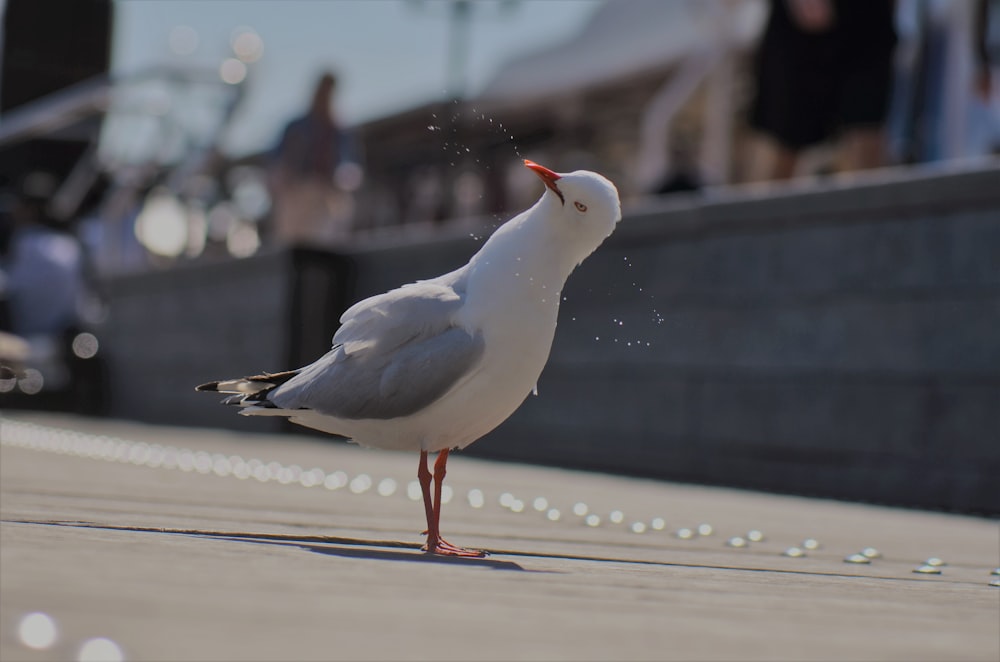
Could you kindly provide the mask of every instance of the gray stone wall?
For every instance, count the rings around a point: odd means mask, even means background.
[[[287,343],[291,277],[289,253],[262,255],[245,260],[178,268],[167,271],[119,277],[108,284],[111,301],[108,325],[103,334],[111,380],[111,415],[152,422],[257,429],[258,422],[235,416],[233,410],[208,404],[217,396],[193,391],[199,383],[261,370],[283,369]],[[275,431],[274,421],[259,421],[267,429]]]
[[[540,383],[541,398],[533,398],[500,430],[481,445],[483,452],[514,458],[528,453],[542,460],[681,479],[818,495],[973,510],[1000,511],[1000,290],[1000,170],[873,183],[866,186],[675,207],[627,218],[619,232],[580,268],[568,284],[552,357]]]
[[[574,273],[566,287],[554,348],[538,390],[510,420],[467,451],[481,455],[786,492],[970,511],[1000,511],[1000,269],[1000,166],[967,171],[888,174],[876,180],[767,195],[747,191],[662,202],[659,207],[629,211],[614,235]],[[416,245],[355,251],[351,277],[337,276],[343,298],[303,294],[302,270],[281,255],[124,279],[113,284],[114,410],[117,414],[182,423],[236,425],[241,419],[189,392],[193,381],[283,366],[282,359],[319,353],[336,326],[335,315],[311,322],[301,312],[330,309],[338,314],[347,303],[415,279],[431,277],[463,264],[481,243],[466,236]],[[155,368],[168,375],[149,392],[134,387]],[[310,351],[302,351],[303,324],[311,329]]]

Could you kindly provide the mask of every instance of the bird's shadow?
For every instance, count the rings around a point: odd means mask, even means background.
[[[314,553],[341,557],[419,563],[453,564],[502,570],[526,572],[547,572],[526,569],[518,563],[486,557],[454,557],[428,553],[420,551],[420,545],[398,541],[376,540],[346,537],[232,532],[225,532],[195,529],[170,529],[149,527],[121,526],[89,522],[43,521],[22,522],[26,523],[96,529],[189,536],[210,539],[299,548]]]
[[[314,553],[349,558],[357,558],[418,563],[427,563],[469,565],[500,570],[528,572],[539,572],[526,569],[518,563],[485,557],[462,557],[446,556],[418,551],[420,546],[392,541],[369,540],[345,537],[306,536],[216,533],[204,532],[189,535],[260,544],[297,547]]]

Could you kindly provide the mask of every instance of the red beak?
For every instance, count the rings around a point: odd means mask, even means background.
[[[524,165],[536,173],[540,177],[547,187],[557,194],[561,201],[565,204],[565,199],[562,192],[560,191],[555,182],[562,177],[553,171],[525,158]]]

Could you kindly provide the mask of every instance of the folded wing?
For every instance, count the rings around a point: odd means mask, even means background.
[[[462,304],[462,288],[438,279],[409,285],[363,301],[350,308],[341,318],[342,326],[335,335],[333,349],[316,362],[299,370],[297,375],[267,394],[267,401],[283,409],[311,409],[323,414],[346,419],[387,419],[413,414],[432,403],[474,372],[484,352],[483,336],[455,324],[455,315]]]

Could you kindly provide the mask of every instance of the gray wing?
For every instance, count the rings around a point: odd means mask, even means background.
[[[467,268],[463,268],[432,280],[416,282],[364,300],[349,308],[340,318],[341,326],[334,335],[333,346],[344,345],[349,354],[372,345],[378,345],[384,352],[415,338],[445,331],[453,325],[453,317],[462,304],[465,292],[465,279]]]
[[[403,287],[356,304],[342,318],[343,325],[334,337],[335,347],[318,361],[302,369],[299,374],[269,394],[267,400],[284,409],[312,409],[324,414],[347,419],[388,419],[412,414],[431,404],[477,367],[484,351],[483,337],[454,325],[453,318],[463,299],[453,287],[437,282],[423,282]]]

